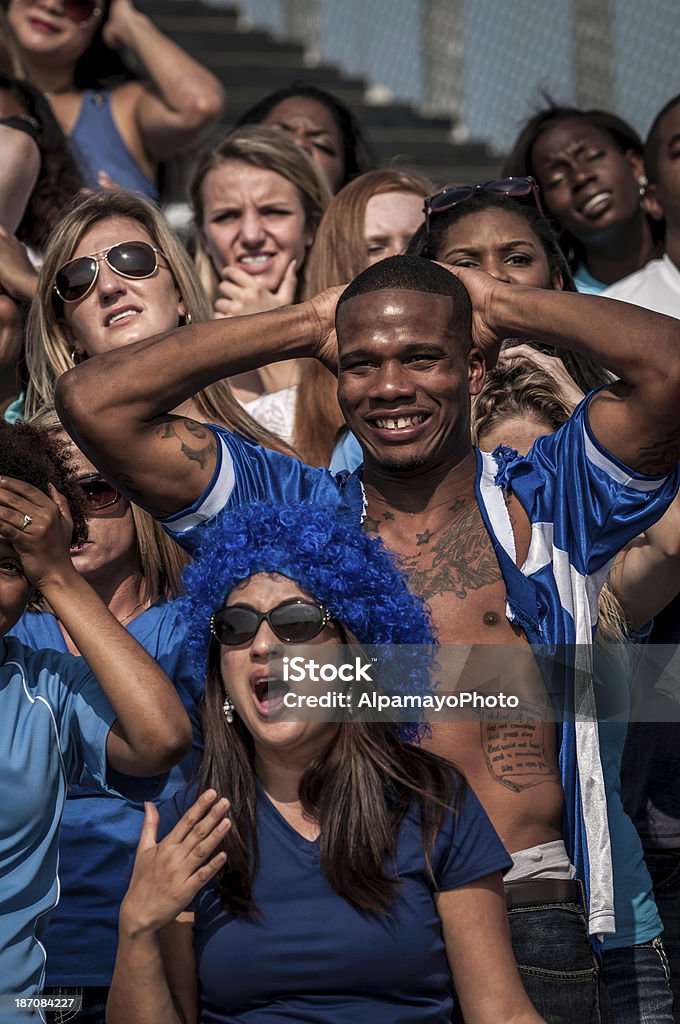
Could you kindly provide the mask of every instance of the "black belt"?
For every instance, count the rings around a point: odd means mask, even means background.
[[[584,908],[584,899],[582,885],[577,879],[563,879],[546,878],[540,879],[511,882],[505,883],[506,905],[508,910],[518,907],[534,906],[552,903],[575,903]]]

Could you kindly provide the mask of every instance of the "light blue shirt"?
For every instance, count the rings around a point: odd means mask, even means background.
[[[59,899],[58,862],[59,827],[68,785],[79,781],[85,767],[92,782],[106,789],[114,787],[132,799],[152,798],[162,778],[135,780],[106,769],[106,739],[116,716],[83,659],[49,650],[31,651],[14,638],[0,639],[0,776],[3,785],[0,806],[0,995],[37,996],[44,981],[46,955],[43,942],[51,911]],[[45,1019],[39,1011],[4,1010],[1,1024],[29,1024]]]

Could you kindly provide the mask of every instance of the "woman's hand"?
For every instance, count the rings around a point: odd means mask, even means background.
[[[297,286],[296,260],[292,260],[287,267],[280,285],[276,291],[272,292],[260,285],[255,277],[237,267],[225,267],[222,272],[222,278],[218,286],[219,295],[214,304],[215,318],[223,318],[269,311],[294,302]]]
[[[227,860],[224,851],[211,856],[232,824],[225,816],[230,804],[226,798],[218,799],[215,790],[207,790],[188,810],[169,834],[158,844],[157,837],[159,818],[157,808],[148,802],[145,806],[145,815],[129,888],[121,906],[121,930],[130,935],[156,932],[176,918],[191,902],[202,887],[214,877]]]
[[[25,248],[13,235],[0,225],[0,288],[15,300],[32,299],[37,285],[37,273],[28,258]]]
[[[70,554],[73,525],[66,500],[51,484],[49,496],[27,482],[0,476],[0,537],[12,545],[18,556],[25,576],[32,585],[44,593],[51,585],[61,587],[67,578],[76,573],[71,561]]]
[[[535,348],[529,344],[518,344],[502,349],[498,358],[498,362],[501,366],[510,364],[513,360],[520,359],[545,372],[559,387],[565,401],[574,406],[578,405],[585,396],[566,369],[562,360],[557,356],[551,356]]]
[[[141,16],[130,0],[112,0],[108,17],[102,33],[104,43],[110,48],[115,50],[125,46],[133,48],[133,35],[132,28],[135,19]]]

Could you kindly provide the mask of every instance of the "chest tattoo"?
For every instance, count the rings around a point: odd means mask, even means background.
[[[421,549],[417,554],[403,557],[402,564],[416,593],[427,600],[441,594],[453,592],[457,598],[464,599],[472,592],[502,580],[500,568],[488,534],[476,503],[471,502],[461,511],[453,507],[450,511],[458,513],[454,522],[449,526],[444,527],[443,532],[426,530],[416,536],[416,547]]]

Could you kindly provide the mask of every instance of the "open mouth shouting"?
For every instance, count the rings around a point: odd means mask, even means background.
[[[284,707],[284,699],[290,688],[281,677],[267,674],[254,673],[250,680],[251,690],[256,710],[262,718],[271,718],[278,714]]]

